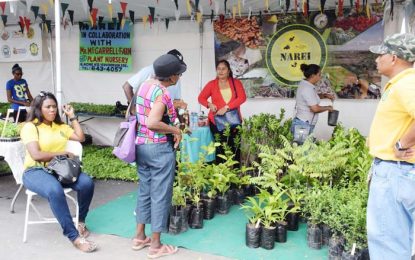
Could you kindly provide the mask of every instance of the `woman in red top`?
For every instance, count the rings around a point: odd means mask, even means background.
[[[217,63],[216,69],[217,75],[216,79],[212,80],[206,84],[198,98],[199,103],[209,109],[209,113],[208,117],[210,122],[210,127],[212,134],[216,137],[218,133],[221,143],[227,142],[235,154],[235,160],[240,161],[240,147],[235,146],[234,139],[238,134],[238,128],[232,127],[230,137],[228,138],[223,135],[223,131],[218,130],[215,124],[214,115],[223,115],[228,111],[237,108],[242,119],[240,111],[240,105],[246,101],[246,95],[241,81],[233,78],[232,70],[231,70],[229,62],[225,60],[222,60]],[[216,163],[219,163],[223,161],[217,154],[223,154],[223,147],[218,147],[216,152]]]

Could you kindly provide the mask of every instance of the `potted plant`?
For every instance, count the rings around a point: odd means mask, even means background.
[[[0,121],[0,142],[12,142],[19,141],[20,139],[20,124],[18,125],[9,122],[7,123],[4,121]]]
[[[263,211],[264,201],[260,198],[248,197],[245,202],[241,207],[245,212],[247,216],[249,221],[246,225],[246,233],[245,240],[248,247],[254,248],[258,248],[260,245],[260,239],[261,231],[260,222],[263,215]]]
[[[174,234],[179,234],[182,230],[182,224],[184,216],[183,211],[186,204],[185,189],[179,185],[180,184],[176,181],[173,188],[172,205],[171,209],[170,214],[169,233]]]
[[[205,192],[206,190],[205,197],[203,200],[204,210],[204,219],[208,220],[213,218],[215,214],[216,208],[216,201],[217,191],[215,187],[219,185],[218,182],[220,181],[214,174],[214,165],[206,165],[205,170],[205,177],[208,181],[208,185],[206,187]]]
[[[288,206],[288,210],[285,220],[286,218],[287,224],[287,229],[291,231],[297,231],[299,227],[299,221],[301,208],[301,204],[304,197],[304,196],[303,192],[299,189],[295,188],[290,188],[286,193],[289,198]]]
[[[251,176],[247,174],[247,170],[248,171],[254,168],[250,167],[242,166],[239,174],[234,176],[231,181],[235,186],[235,188],[233,194],[233,204],[238,205],[242,203],[245,199],[246,196],[245,191],[243,187],[250,185],[251,181]]]
[[[317,188],[313,188],[315,189],[311,189],[306,193],[304,207],[304,213],[306,213],[308,218],[307,227],[307,244],[310,248],[317,249],[321,249],[322,245],[322,232],[319,226],[321,215],[322,210],[322,206],[320,202],[321,196],[321,191]]]

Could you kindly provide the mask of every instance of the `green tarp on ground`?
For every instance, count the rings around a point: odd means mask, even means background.
[[[211,220],[205,220],[203,229],[189,229],[187,232],[176,235],[162,234],[162,243],[171,244],[187,248],[191,250],[238,259],[288,259],[292,260],[297,259],[327,259],[327,248],[316,250],[308,248],[306,244],[306,225],[301,223],[299,231],[294,232],[288,231],[288,243],[276,243],[274,250],[266,250],[261,248],[253,249],[245,246],[245,230],[246,218],[243,211],[237,206],[232,206],[229,214],[225,215],[217,215]],[[135,220],[134,211],[136,203],[136,192],[129,193],[95,209],[89,213],[86,221],[89,229],[93,232],[104,234],[111,234],[129,238],[133,237],[135,233]],[[147,234],[150,234],[150,228],[146,227]]]

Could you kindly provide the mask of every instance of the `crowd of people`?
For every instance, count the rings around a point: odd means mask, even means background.
[[[412,251],[415,200],[413,194],[415,190],[415,122],[415,89],[412,85],[415,81],[415,37],[410,34],[397,34],[385,39],[383,45],[370,47],[371,51],[379,55],[376,61],[378,72],[389,78],[371,126],[368,142],[371,154],[374,158],[367,211],[367,225],[370,256],[374,259],[410,259]],[[187,105],[181,98],[180,78],[188,69],[181,53],[174,49],[156,59],[153,64],[144,68],[126,82],[123,87],[127,100],[133,104],[132,114],[137,118],[137,132],[135,140],[137,173],[139,177],[136,211],[136,234],[132,241],[132,249],[137,250],[149,247],[148,258],[154,258],[175,254],[178,250],[177,246],[161,244],[161,233],[168,231],[168,220],[176,163],[176,151],[182,139],[182,132],[177,123],[177,109],[186,109]],[[28,114],[14,119],[20,122],[26,121],[21,130],[21,138],[26,148],[23,181],[25,187],[48,199],[51,209],[69,240],[82,252],[91,252],[97,249],[97,244],[86,239],[90,233],[84,222],[94,193],[94,183],[87,174],[81,173],[76,182],[64,185],[46,171],[45,166],[57,155],[74,156],[65,149],[68,140],[83,141],[85,137],[74,110],[70,105],[63,105],[62,109],[72,125],[64,124],[60,116],[58,102],[52,93],[42,91],[33,99],[26,81],[22,78],[23,70],[17,63],[12,69],[13,79],[7,82],[7,98],[15,110],[22,106],[31,106]],[[233,76],[231,66],[227,60],[220,60],[216,66],[216,77],[205,85],[198,97],[199,103],[209,110],[209,126],[213,136],[218,136],[220,142],[225,142],[236,151],[235,160],[240,161],[239,144],[233,140],[238,134],[238,126],[232,125],[230,135],[225,137],[223,129],[219,129],[216,118],[232,111],[242,120],[241,107],[247,99],[242,82]],[[294,118],[291,129],[294,134],[297,126],[306,126],[312,134],[320,113],[333,110],[333,106],[320,106],[320,98],[335,99],[331,94],[318,95],[316,85],[321,79],[321,68],[315,64],[301,64],[304,79],[298,85]],[[78,192],[79,214],[79,226],[74,226],[63,190],[67,186]],[[145,227],[151,223],[151,236],[145,233]],[[221,163],[221,158],[217,157],[215,163]],[[216,154],[222,154],[223,150],[217,149]]]

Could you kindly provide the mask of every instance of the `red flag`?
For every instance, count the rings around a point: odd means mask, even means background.
[[[339,0],[338,5],[338,17],[343,17],[343,1],[345,0]]]
[[[21,30],[22,34],[24,31],[24,18],[21,16],[19,16],[19,23]]]
[[[26,28],[27,32],[29,32],[31,22],[30,19],[29,19],[26,17],[24,17],[24,21]]]
[[[128,3],[124,2],[120,2],[121,7],[124,17],[125,17],[126,8]]]
[[[98,8],[92,8],[91,13],[91,17],[93,22],[93,26],[95,26],[97,18]]]
[[[356,0],[355,7],[356,5],[356,13],[359,13],[360,11],[360,1],[358,0]]]
[[[0,6],[2,10],[2,14],[4,15],[5,8],[6,6],[6,2],[0,2]]]

